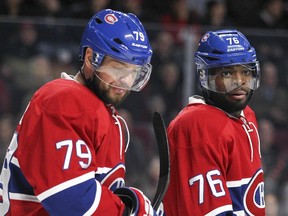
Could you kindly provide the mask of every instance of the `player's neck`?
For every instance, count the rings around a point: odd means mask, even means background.
[[[241,111],[236,111],[238,112],[229,113],[230,115],[236,117],[236,118],[240,118],[241,114]]]
[[[85,83],[81,74],[80,73],[82,72],[78,72],[75,76],[74,79],[78,82],[83,85],[85,85]]]

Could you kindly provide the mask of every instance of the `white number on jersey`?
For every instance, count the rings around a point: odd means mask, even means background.
[[[220,197],[225,195],[226,193],[224,189],[222,181],[219,178],[218,180],[218,176],[220,176],[220,174],[219,170],[210,170],[212,171],[208,171],[206,175],[206,179],[208,182],[208,183],[213,195],[216,197]],[[201,174],[198,175],[194,177],[189,180],[189,185],[191,186],[196,182],[198,181],[199,183],[199,204],[202,204],[204,201],[204,190],[205,192],[204,183],[204,176]],[[218,188],[218,192],[217,190]],[[218,186],[220,187],[217,187]]]
[[[84,159],[79,161],[80,166],[84,169],[86,169],[90,166],[92,158],[90,150],[87,145],[83,140],[78,140],[76,143],[76,154],[78,158],[82,159]],[[65,148],[67,148],[63,166],[63,169],[68,169],[70,164],[73,151],[73,141],[71,140],[66,140],[56,143],[56,148],[59,149],[67,147]]]

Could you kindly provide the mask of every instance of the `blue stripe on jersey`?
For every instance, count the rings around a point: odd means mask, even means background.
[[[10,167],[11,175],[9,183],[9,192],[14,193],[30,195],[34,195],[33,189],[24,176],[20,168],[15,165],[11,163],[10,162]]]
[[[231,205],[224,205],[226,206],[221,206],[217,208],[206,214],[204,215],[207,216],[216,216],[214,215],[221,216],[232,216],[233,214],[232,212],[233,210]]]
[[[236,211],[242,211],[244,210],[243,199],[246,188],[247,190],[247,186],[246,184],[244,185],[240,185],[242,186],[229,188],[228,187],[230,195],[233,202],[233,210]]]
[[[68,188],[52,195],[43,200],[42,204],[49,213],[51,215],[71,216],[75,216],[84,215],[91,207],[94,203],[96,199],[96,193],[101,193],[101,187],[97,188],[97,184],[95,179],[90,179],[86,181]]]

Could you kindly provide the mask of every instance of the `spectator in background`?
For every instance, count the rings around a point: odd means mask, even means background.
[[[39,55],[36,56],[30,59],[29,63],[30,73],[30,87],[33,86],[34,90],[32,91],[34,91],[43,85],[47,82],[52,80],[54,78],[52,72],[52,66],[50,61],[49,58],[44,55],[39,54]]]
[[[144,13],[142,4],[143,2],[143,0],[114,0],[114,4],[115,3],[118,10],[128,13],[132,13],[136,15],[136,16],[141,18],[142,21],[143,19]]]
[[[225,0],[227,7],[228,16],[233,20],[234,20],[236,26],[240,26],[247,27],[253,26],[253,21],[257,18],[257,14],[259,11],[259,9],[263,0],[240,0],[242,1],[236,0]]]
[[[286,141],[280,140],[276,138],[279,136],[278,132],[271,120],[262,118],[258,120],[259,126],[259,134],[261,142],[261,151],[263,167],[265,174],[265,184],[266,216],[277,216],[284,212],[287,205],[287,199],[284,203],[285,196],[287,196],[285,188],[287,184],[287,172],[288,168],[287,153]],[[286,213],[282,216],[287,215]],[[280,199],[282,201],[280,204]]]
[[[148,167],[148,179],[147,179],[149,183],[149,191],[147,191],[147,196],[151,199],[153,199],[153,197],[156,192],[158,182],[159,178],[160,163],[159,159],[159,155],[154,155],[150,161],[149,160]]]
[[[148,169],[147,162],[151,160],[151,152],[154,152],[152,140],[148,130],[139,130],[134,120],[130,111],[122,108],[118,110],[120,115],[124,118],[126,122],[130,132],[130,139],[129,148],[127,147],[127,151],[125,155],[126,163],[126,186],[133,186],[141,190],[145,193],[150,191],[148,182],[146,178],[148,174]],[[126,128],[123,128],[123,131],[127,131]],[[126,133],[126,141],[128,137]],[[141,172],[138,171],[141,170]]]
[[[265,173],[265,190],[269,193],[275,193],[277,192],[277,188],[282,170],[282,162],[280,159],[281,150],[277,144],[276,137],[276,133],[274,124],[268,119],[261,118],[263,119],[259,119],[259,134],[261,142],[261,153],[262,159],[263,169]]]
[[[28,66],[28,70],[26,76],[25,76],[26,81],[24,82],[23,87],[24,88],[26,93],[23,97],[21,104],[21,110],[23,113],[25,109],[35,91],[47,82],[52,80],[56,78],[56,76],[54,77],[52,72],[53,70],[52,65],[50,60],[47,56],[40,54],[32,58],[27,61]]]
[[[287,127],[287,123],[288,117],[287,115],[288,111],[288,94],[287,90],[279,85],[279,74],[277,66],[273,62],[265,61],[261,66],[261,85],[258,91],[254,92],[253,100],[251,101],[251,105],[255,110],[258,118],[270,118],[277,128],[282,127]]]
[[[0,10],[0,14],[8,15],[10,17],[19,17],[24,16],[31,17],[35,16],[48,17],[67,17],[69,14],[69,10],[64,10],[62,7],[61,1],[59,0],[4,0],[6,1],[1,4]]]
[[[265,216],[279,216],[279,201],[276,195],[272,193],[269,193],[265,195],[265,201],[266,209]]]
[[[6,82],[4,70],[5,70],[4,66],[5,67],[3,63],[1,61],[0,66],[0,115],[4,113],[10,112],[13,108],[12,105],[13,107],[12,101],[13,103],[12,92],[9,83]]]
[[[233,25],[233,23],[229,17],[228,18],[226,4],[223,0],[212,0],[207,2],[207,10],[206,15],[203,19],[202,24],[205,25],[217,28],[220,27],[227,27]]]
[[[2,167],[2,164],[4,160],[6,151],[14,132],[15,125],[13,116],[10,114],[6,113],[4,114],[0,114],[0,167]]]
[[[157,93],[153,92],[153,93],[147,100],[145,104],[146,110],[147,108],[148,112],[147,118],[149,116],[153,117],[152,116],[155,111],[157,111],[163,114],[163,117],[166,124],[167,122],[166,117],[167,107],[163,97],[160,93]]]
[[[32,20],[30,22],[29,18],[22,21],[24,22],[19,23],[19,25],[18,32],[8,38],[7,43],[8,43],[6,55],[8,55],[26,60],[36,55],[40,52],[39,47],[38,29],[36,27]],[[17,47],[17,49],[14,48]]]
[[[205,15],[207,12],[207,3],[211,0],[186,0],[187,4],[187,8],[188,7],[190,11],[192,11],[197,14],[198,17],[199,15],[199,18],[203,19]]]
[[[147,12],[145,17],[142,18],[144,18],[143,22],[148,22],[159,23],[161,20],[161,16],[171,10],[170,5],[171,2],[175,0],[143,0],[142,4],[143,10]],[[118,0],[120,1],[122,0]]]
[[[111,2],[111,0],[89,0],[85,1],[75,1],[68,7],[71,12],[72,16],[75,18],[88,19],[94,14],[105,8],[110,8]]]
[[[0,89],[1,87],[0,94],[0,114],[9,113],[10,113],[15,116],[17,116],[21,105],[22,96],[25,94],[20,87],[15,81],[16,74],[12,66],[13,65],[9,65],[6,59],[2,59],[0,65]],[[24,78],[21,76],[20,74],[20,78]]]
[[[187,5],[187,1],[185,0],[173,0],[169,5],[171,9],[171,12],[168,11],[168,13],[162,16],[162,24],[172,24],[182,26],[186,26],[190,24],[199,24],[200,19],[199,18],[198,14],[192,12]]]
[[[20,16],[28,16],[33,15],[33,5],[31,8],[31,4],[25,4],[25,0],[2,0],[0,4],[0,15],[5,15],[11,18],[16,18]]]
[[[194,29],[195,28],[201,24],[201,19],[198,14],[193,11],[190,11],[188,6],[186,0],[173,0],[169,5],[171,9],[166,13],[161,16],[161,18],[160,22],[163,26],[165,30],[173,31],[173,36],[176,43],[182,43],[182,31],[189,25],[194,25]]]
[[[38,16],[42,16],[47,18],[56,17],[70,17],[70,11],[65,7],[63,7],[61,0],[35,0],[36,6],[38,9]]]
[[[286,178],[286,183],[284,185],[282,190],[283,192],[280,202],[280,216],[287,216],[288,214],[288,204],[287,206],[288,200],[288,181]]]
[[[158,76],[159,81],[157,85],[155,83],[154,88],[152,92],[153,94],[157,94],[163,98],[163,102],[165,105],[165,112],[163,112],[163,119],[164,117],[166,123],[168,124],[176,115],[181,109],[182,107],[182,89],[181,82],[182,76],[181,71],[179,67],[175,62],[171,61],[166,61],[162,63],[161,63],[158,70],[156,71],[155,72],[155,76]]]
[[[148,22],[159,23],[161,20],[162,15],[167,14],[169,14],[171,10],[170,6],[170,2],[176,1],[174,0],[156,0],[158,1],[150,0],[113,0],[113,7],[117,8],[117,10],[123,11],[127,13],[132,13],[136,15],[138,17],[140,17],[143,22]]]
[[[35,84],[39,87],[38,83],[39,79],[33,80],[36,76],[31,76],[30,66],[31,67],[30,63],[36,56],[43,55],[46,50],[42,48],[43,43],[40,41],[38,29],[35,23],[30,19],[24,19],[20,24],[19,22],[18,31],[14,34],[12,34],[10,38],[7,39],[7,47],[4,60],[4,64],[9,71],[10,75],[11,86],[15,87],[15,90],[13,87],[14,97],[14,103],[16,103],[17,111],[22,113],[23,109],[21,104],[23,99],[28,92],[35,89]],[[42,64],[38,64],[38,74],[44,71],[46,67]],[[43,63],[41,62],[39,61],[38,63]]]
[[[2,15],[6,15],[10,17],[16,17],[20,15],[21,13],[21,8],[23,0],[5,0],[0,3],[0,14]]]
[[[263,0],[262,6],[260,12],[259,10],[258,16],[256,20],[252,20],[250,21],[255,22],[254,25],[255,27],[266,28],[286,28],[288,27],[287,20],[288,16],[287,15],[287,11],[285,14],[285,9],[283,0]]]
[[[0,114],[3,113],[5,113],[11,111],[12,107],[11,98],[11,93],[9,88],[5,82],[1,79],[0,80]]]
[[[173,32],[162,30],[156,36],[152,42],[153,49],[154,51],[151,62],[153,63],[153,71],[157,71],[160,65],[164,62],[172,61],[178,63],[176,64],[181,65],[182,61],[183,60],[181,51],[176,45],[172,33]],[[159,83],[159,76],[152,76],[151,78],[153,83]]]
[[[167,31],[162,31],[158,33],[155,38],[152,42],[153,50],[154,48],[154,53],[152,57],[152,62],[159,66],[162,61],[167,61],[171,59],[175,50],[175,46],[173,38],[172,33],[171,33]]]

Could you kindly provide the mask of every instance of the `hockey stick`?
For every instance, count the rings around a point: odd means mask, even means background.
[[[162,201],[165,194],[168,188],[169,183],[170,179],[170,165],[169,152],[169,148],[166,130],[164,122],[162,117],[160,113],[156,111],[155,110],[153,117],[153,125],[154,131],[156,138],[158,147],[160,163],[160,170],[157,188],[152,204],[153,208],[157,210]]]

